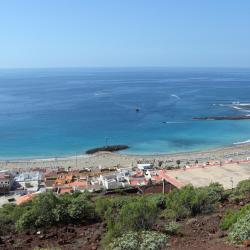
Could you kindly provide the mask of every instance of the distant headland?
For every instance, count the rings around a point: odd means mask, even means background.
[[[242,115],[244,116],[216,116],[200,117],[194,117],[193,120],[249,120],[250,118],[250,116]]]

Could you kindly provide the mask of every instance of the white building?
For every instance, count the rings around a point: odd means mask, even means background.
[[[145,171],[148,170],[153,169],[153,165],[148,163],[144,163],[146,164],[137,164],[137,168],[141,170],[141,171]]]
[[[25,189],[26,189],[31,192],[35,192],[38,191],[40,185],[43,179],[43,175],[41,172],[37,172],[37,171],[35,172],[26,172],[19,174],[16,178],[15,176],[15,181],[22,187]]]
[[[125,177],[122,173],[115,173],[117,174],[105,175],[106,176],[100,175],[99,179],[99,183],[106,189],[114,189],[122,187],[124,187],[128,186],[128,183]]]

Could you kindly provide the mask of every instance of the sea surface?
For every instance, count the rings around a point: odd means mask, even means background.
[[[131,148],[121,153],[144,154],[167,153],[205,149],[224,146],[250,140],[250,120],[230,121],[193,121],[192,117],[207,116],[244,115],[250,114],[248,108],[236,108],[231,102],[250,103],[250,69],[215,69],[159,68],[80,68],[78,69],[36,69],[0,70],[0,158],[55,157],[82,154],[89,148],[113,144],[127,144]],[[137,107],[140,111],[136,112]]]

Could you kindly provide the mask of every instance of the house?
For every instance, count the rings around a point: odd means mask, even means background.
[[[29,193],[31,194],[27,194],[19,197],[17,198],[16,199],[16,204],[19,205],[20,205],[32,200],[37,194],[35,193]]]
[[[65,185],[69,183],[73,182],[74,178],[75,177],[71,174],[61,174],[57,176],[57,178],[54,183],[55,186]]]
[[[120,173],[124,176],[129,176],[134,174],[133,168],[132,167],[128,167],[126,168],[119,168],[118,171]]]
[[[13,185],[14,179],[12,174],[7,170],[3,170],[1,171],[0,172],[0,194],[5,194],[9,192]]]
[[[132,186],[140,186],[147,185],[147,181],[144,176],[140,177],[130,177],[129,180],[129,184]]]
[[[58,190],[58,194],[71,193],[73,193],[73,191],[72,187],[59,187]]]
[[[141,164],[137,164],[137,168],[141,170],[141,171],[145,171],[148,170],[153,169],[153,165],[149,163],[139,163]]]
[[[100,175],[99,180],[99,184],[103,184],[101,185],[106,189],[114,189],[128,186],[128,183],[125,177],[122,173],[115,173],[117,174],[105,175],[106,176]]]
[[[15,182],[16,182],[24,189],[26,189],[31,192],[35,192],[39,190],[40,185],[43,179],[43,175],[41,172],[35,171],[33,172],[25,172],[21,173],[17,176],[15,178]]]
[[[86,180],[82,180],[80,181],[75,181],[68,184],[68,186],[72,188],[73,191],[82,191],[87,190],[88,186],[88,182]]]
[[[145,179],[149,181],[150,180],[154,182],[158,182],[162,180],[162,177],[158,175],[158,173],[156,171],[152,170],[147,170],[145,173]]]

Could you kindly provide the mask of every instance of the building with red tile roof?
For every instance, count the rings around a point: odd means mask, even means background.
[[[20,205],[27,202],[32,200],[37,194],[35,193],[30,193],[32,194],[28,194],[18,197],[16,200],[16,204],[19,205]]]

